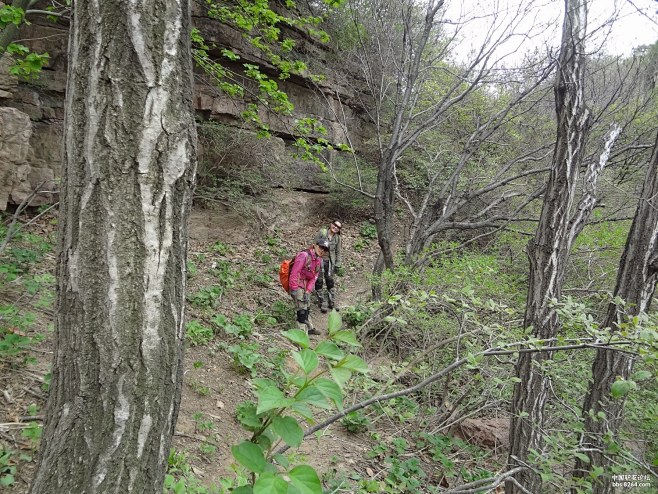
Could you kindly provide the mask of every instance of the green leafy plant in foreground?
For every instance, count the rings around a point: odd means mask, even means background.
[[[339,345],[360,346],[351,330],[341,330],[341,322],[339,314],[333,311],[329,317],[329,336],[313,348],[306,332],[295,329],[283,332],[284,336],[300,349],[291,354],[297,368],[295,372],[284,372],[285,381],[280,386],[271,379],[259,378],[252,381],[256,389],[257,403],[247,402],[240,405],[237,412],[237,417],[242,426],[253,434],[251,439],[243,441],[230,449],[237,463],[250,472],[250,483],[233,490],[234,494],[285,494],[291,490],[311,494],[322,494],[322,487],[317,472],[309,465],[291,465],[287,457],[275,452],[283,444],[297,448],[303,441],[304,433],[299,421],[314,422],[313,408],[329,409],[334,408],[342,409],[344,386],[354,373],[364,373],[368,371],[366,363],[360,357],[345,352]]]
[[[12,451],[6,449],[0,445],[0,486],[8,486],[13,485],[15,481],[16,467],[12,463],[11,459],[12,455]]]
[[[191,346],[205,345],[209,343],[214,336],[214,331],[194,319],[186,324],[186,340]]]
[[[168,471],[165,477],[163,489],[164,494],[214,494],[225,493],[230,484],[223,482],[221,486],[211,487],[203,486],[200,480],[196,478],[185,454],[171,449],[168,459]]]
[[[258,352],[259,346],[257,343],[248,343],[242,342],[236,345],[232,345],[227,348],[227,351],[232,355],[234,364],[239,373],[250,373],[253,377],[255,374],[255,365],[261,360],[261,356]]]

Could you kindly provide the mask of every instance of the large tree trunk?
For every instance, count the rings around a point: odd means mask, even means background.
[[[565,10],[560,57],[555,87],[557,121],[557,136],[551,173],[545,194],[542,212],[536,234],[527,249],[530,262],[530,275],[524,327],[533,327],[533,336],[542,339],[554,338],[558,329],[558,316],[549,301],[559,299],[568,255],[574,239],[582,227],[581,220],[574,222],[571,217],[575,199],[575,191],[589,125],[589,113],[585,106],[583,93],[584,57],[584,40],[587,10],[584,0],[565,0]],[[541,369],[544,361],[552,358],[549,352],[521,353],[516,368],[516,375],[520,380],[513,392],[510,437],[509,469],[530,464],[529,450],[541,451],[543,445],[542,428],[544,421],[544,407],[547,397],[548,381]],[[541,492],[541,477],[528,469],[515,476],[516,481],[528,491],[534,493]],[[524,492],[515,484],[509,481],[506,486],[506,493]]]
[[[183,341],[183,321],[188,215],[194,178],[196,141],[192,105],[189,2],[185,0],[99,1],[74,1],[70,40],[59,244],[56,334],[52,380],[37,473],[31,488],[31,493],[161,492],[180,401]]]
[[[618,330],[621,325],[639,314],[647,312],[656,286],[658,262],[658,139],[657,138],[645,180],[637,211],[631,227],[620,263],[614,295],[626,302],[623,307],[611,302],[603,326]],[[622,423],[624,400],[611,398],[611,387],[617,378],[629,379],[633,365],[632,354],[599,349],[592,367],[592,380],[583,405],[584,428],[583,447],[590,460],[587,464],[580,459],[576,461],[574,477],[586,477],[590,469],[610,466],[610,461],[603,452],[607,449],[604,437],[615,439]],[[600,494],[613,492],[610,475],[604,475],[595,482],[592,492]],[[598,418],[599,412],[605,412],[605,418]]]

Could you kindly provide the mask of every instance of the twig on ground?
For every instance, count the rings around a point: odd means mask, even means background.
[[[0,254],[2,254],[11,240],[23,226],[23,225],[16,227],[16,224],[21,213],[25,210],[40,191],[39,190],[45,182],[41,182],[32,192],[29,196],[27,196],[17,208],[7,229],[6,235],[0,247]]]
[[[494,489],[517,473],[526,469],[526,467],[521,466],[504,472],[496,476],[484,479],[480,479],[443,492],[442,494],[472,494],[489,490]]]

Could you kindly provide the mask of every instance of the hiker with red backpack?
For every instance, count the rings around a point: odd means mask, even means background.
[[[332,309],[339,310],[336,304],[336,291],[334,279],[334,274],[341,275],[342,266],[342,241],[341,236],[342,224],[338,219],[331,223],[329,227],[324,227],[317,233],[315,241],[326,240],[329,246],[329,255],[324,259],[322,271],[315,284],[316,302],[322,313]]]
[[[297,254],[290,268],[289,281],[289,293],[294,301],[298,326],[299,329],[306,330],[308,334],[315,335],[320,335],[319,331],[315,329],[310,318],[310,297],[321,271],[323,258],[329,254],[329,242],[325,239],[320,239],[308,249]]]

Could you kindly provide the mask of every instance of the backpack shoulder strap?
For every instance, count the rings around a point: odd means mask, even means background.
[[[307,269],[310,268],[311,262],[311,258],[310,254],[306,251],[300,251],[302,252],[306,255],[306,259],[305,266]]]

